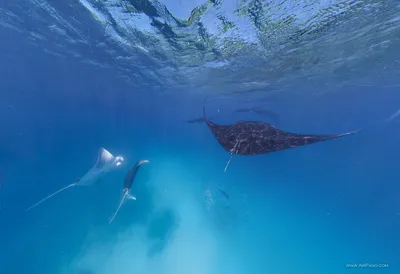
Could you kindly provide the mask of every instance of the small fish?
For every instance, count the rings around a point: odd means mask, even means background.
[[[221,189],[218,190],[222,193],[223,197],[224,196],[228,199],[230,199],[230,197],[226,192]]]
[[[191,119],[186,121],[186,123],[203,123],[205,122],[203,117],[199,117],[197,118]]]
[[[234,111],[239,112],[251,112],[259,115],[263,115],[268,117],[275,123],[279,123],[279,119],[280,119],[279,115],[275,113],[275,112],[260,108],[240,108]],[[196,118],[190,119],[185,122],[187,123],[203,123],[205,122],[204,117],[198,117]],[[219,108],[217,111],[220,112]],[[209,119],[213,119],[212,117]]]

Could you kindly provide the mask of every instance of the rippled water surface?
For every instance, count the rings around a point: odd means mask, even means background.
[[[97,66],[117,69],[120,76],[138,89],[165,90],[206,89],[211,92],[253,91],[257,89],[291,90],[299,83],[309,83],[311,92],[328,92],[347,85],[373,85],[376,79],[392,79],[388,85],[397,85],[399,80],[393,80],[393,69],[400,65],[398,59],[385,58],[400,47],[400,4],[397,0],[333,1],[268,1],[254,0],[250,1],[196,0],[189,1],[177,0],[160,1],[142,0],[109,1],[104,0],[49,1],[39,0],[7,0],[0,5],[0,26],[27,36],[31,43],[60,58],[73,58]],[[324,90],[311,90],[314,84],[325,86]]]

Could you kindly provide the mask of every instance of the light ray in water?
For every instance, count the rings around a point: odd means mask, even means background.
[[[389,122],[395,119],[399,116],[400,116],[400,109],[397,111],[389,117],[386,119],[384,120],[387,122]]]

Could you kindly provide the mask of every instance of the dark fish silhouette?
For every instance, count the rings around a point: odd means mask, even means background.
[[[275,113],[275,112],[260,108],[240,108],[234,111],[239,112],[250,112],[258,114],[267,116],[276,123],[279,123],[279,115]],[[186,123],[203,123],[205,122],[204,117],[196,117],[198,118],[191,119],[186,121]]]
[[[204,118],[202,117],[197,117],[199,118],[190,119],[192,120],[187,120],[186,123],[202,123],[204,122]]]
[[[126,175],[124,181],[123,195],[121,199],[120,203],[116,211],[109,222],[110,223],[111,223],[117,214],[126,198],[132,200],[136,200],[136,197],[135,197],[130,194],[130,190],[132,186],[135,177],[139,168],[144,164],[150,162],[147,160],[139,160],[135,165],[135,166],[130,169]]]
[[[242,121],[228,125],[219,125],[209,120],[206,115],[205,104],[203,107],[203,117],[215,137],[223,148],[230,153],[230,157],[225,167],[225,172],[231,160],[233,155],[258,155],[306,145],[337,138],[357,133],[362,130],[359,130],[341,134],[323,135],[311,135],[291,133],[284,131],[264,122],[254,121]]]
[[[263,92],[264,93],[274,91],[278,89],[271,87],[264,87],[262,88],[253,88],[245,90],[238,90],[227,92],[222,93],[223,95],[230,96],[240,94],[245,94],[247,95],[251,93]]]
[[[279,123],[279,115],[272,111],[260,108],[239,108],[241,109],[237,109],[236,112],[250,112],[255,113],[260,115],[264,115],[270,118],[275,123]]]
[[[228,200],[230,197],[226,192],[221,189],[219,189],[219,190],[223,196],[225,196]]]
[[[69,188],[76,186],[86,186],[91,185],[99,181],[100,178],[106,173],[110,171],[114,168],[122,164],[124,160],[123,156],[118,156],[114,157],[110,152],[103,148],[100,148],[98,154],[97,160],[95,164],[82,178],[78,178],[75,182],[53,193],[41,200],[27,209],[27,211],[37,206],[48,199],[61,192]]]

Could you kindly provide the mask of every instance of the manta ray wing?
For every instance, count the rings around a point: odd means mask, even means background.
[[[218,141],[225,150],[233,154],[246,155],[254,155],[265,154],[276,151],[312,144],[318,142],[325,141],[357,133],[361,130],[359,130],[341,134],[323,135],[319,135],[299,134],[283,131],[266,123],[250,121],[243,121],[227,126],[214,126],[212,131]]]
[[[98,168],[99,169],[103,168],[105,165],[113,161],[115,157],[108,151],[106,149],[102,148],[100,148],[98,153],[98,157],[96,163],[94,167]]]

